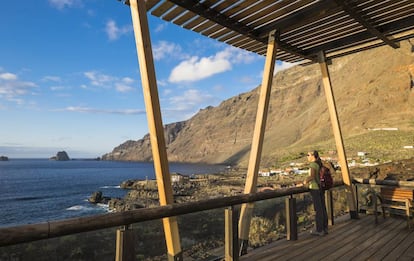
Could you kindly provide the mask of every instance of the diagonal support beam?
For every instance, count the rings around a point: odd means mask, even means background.
[[[347,1],[343,0],[334,0],[342,9],[356,21],[364,27],[373,35],[380,39],[387,44],[395,49],[400,47],[398,42],[396,43],[387,37],[381,32],[373,26],[373,23],[364,18],[357,10],[357,7],[352,5],[352,4],[347,3]]]
[[[349,171],[342,135],[335,102],[332,86],[325,55],[323,51],[318,53],[318,58],[321,70],[322,76],[322,80],[323,84],[329,112],[338,155],[338,160],[341,167],[341,170],[343,181],[346,187],[346,192],[348,199],[349,206],[351,218],[357,218],[358,213],[357,213],[355,196],[352,187],[352,182]]]
[[[259,99],[255,125],[251,149],[244,193],[247,194],[256,192],[258,173],[260,162],[266,125],[269,103],[276,57],[277,43],[277,37],[275,30],[269,33],[269,40],[267,50],[265,65]],[[250,223],[252,216],[254,203],[242,204],[239,222],[239,238],[241,242],[240,254],[243,255],[247,253],[248,239],[250,227]]]
[[[160,203],[161,206],[174,204],[173,194],[167,156],[159,99],[152,53],[152,49],[146,11],[145,1],[139,0],[129,0],[138,57],[140,69],[143,92],[147,114],[151,145]],[[173,260],[175,261],[182,260],[182,254],[177,221],[176,217],[163,218],[163,223],[168,255],[168,260]]]

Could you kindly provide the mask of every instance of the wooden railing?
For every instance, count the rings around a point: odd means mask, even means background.
[[[0,246],[5,246],[45,239],[108,228],[115,227],[122,227],[127,229],[130,224],[176,216],[208,210],[220,208],[230,208],[226,212],[226,238],[226,251],[236,251],[234,247],[237,241],[237,218],[234,212],[234,206],[264,200],[289,196],[286,201],[287,219],[288,233],[287,238],[294,241],[297,237],[296,220],[297,219],[288,214],[295,212],[295,208],[288,205],[294,195],[308,192],[309,189],[302,187],[291,187],[271,191],[267,191],[226,197],[203,200],[194,202],[189,202],[151,208],[146,208],[116,213],[111,213],[85,217],[74,218],[62,220],[52,221],[42,223],[0,228]],[[334,187],[338,187],[343,185],[342,181],[334,183]],[[328,211],[333,209],[328,205]]]

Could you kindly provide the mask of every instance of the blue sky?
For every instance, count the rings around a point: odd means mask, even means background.
[[[101,156],[127,140],[138,140],[148,133],[147,121],[129,7],[115,0],[37,0],[33,1],[2,1],[0,12],[0,115],[2,122],[0,129],[0,154],[13,158],[47,158],[62,150],[66,150],[71,158],[88,158]],[[222,101],[238,94],[252,90],[260,84],[264,65],[264,57],[237,49],[163,21],[148,14],[149,23],[162,115],[164,124],[188,119],[201,109],[211,105],[216,107]],[[276,70],[287,68],[289,64],[278,64]]]

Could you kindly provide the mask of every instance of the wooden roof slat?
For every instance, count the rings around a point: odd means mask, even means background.
[[[265,26],[267,24],[276,21],[296,12],[298,12],[305,6],[314,1],[315,0],[306,0],[304,1],[290,1],[293,3],[289,5],[284,7],[283,6],[284,2],[280,2],[265,9],[261,12],[253,16],[247,18],[246,20],[250,26],[255,27]]]
[[[341,6],[344,10],[346,12],[351,16],[359,23],[363,26],[372,34],[383,41],[387,44],[394,48],[398,48],[400,46],[399,45],[391,40],[376,28],[374,22],[370,19],[367,18],[367,17],[360,14],[359,10],[357,10],[357,6],[351,4],[346,1],[342,0],[334,0],[337,4]]]
[[[201,24],[193,28],[193,31],[196,32],[201,33],[206,30],[211,29],[209,28],[214,27],[215,23],[209,20],[208,21]]]
[[[151,11],[151,14],[155,16],[161,16],[168,11],[174,7],[174,4],[168,1],[165,1],[163,2]]]
[[[226,36],[228,34],[232,32],[234,32],[225,27],[222,28],[224,28],[223,30],[219,30],[211,33],[212,34],[207,35],[208,37],[216,39],[219,41],[220,41],[219,39]]]
[[[300,46],[304,49],[304,45],[312,45],[320,43],[323,41],[329,41],[333,38],[344,35],[350,32],[354,32],[357,30],[364,30],[362,26],[354,26],[359,24],[354,21],[349,20],[345,22],[340,24],[335,24],[334,26],[325,28],[322,30],[313,32],[312,34],[309,34],[300,38],[295,38],[289,41],[290,44]]]
[[[373,40],[373,36],[365,31],[357,34],[350,35],[339,40],[326,43],[322,45],[306,51],[313,53],[316,49],[322,48],[321,47],[325,50],[337,51],[338,50],[342,48],[348,48],[358,44],[363,44]],[[396,25],[391,24],[389,24],[381,28],[382,31],[386,32],[395,30]],[[405,23],[409,24],[413,22],[411,21],[405,21]]]
[[[162,19],[169,22],[182,14],[184,14],[186,11],[187,10],[179,6],[175,6],[172,10],[162,17]]]
[[[329,10],[333,9],[338,6],[331,1],[323,0],[316,3],[305,9],[302,9],[296,12],[295,12],[288,16],[273,22],[267,24],[262,26],[257,30],[260,36],[266,35],[270,31],[275,29],[279,29],[283,32],[286,31],[286,28],[290,28],[287,30],[291,30],[292,27],[301,21],[305,21],[305,24],[310,22],[317,21],[325,15]]]
[[[184,25],[183,24],[183,28],[190,29],[192,29],[203,23],[208,21],[208,19],[203,18],[205,17],[200,16],[196,16],[195,18]]]
[[[348,16],[344,16],[343,12],[339,11],[329,15],[316,21],[302,25],[302,26],[287,31],[281,30],[281,36],[284,40],[288,41],[292,38],[298,37],[302,37],[302,36],[312,32],[313,30],[317,30],[319,28],[325,23],[327,27],[330,23],[341,22],[344,20],[348,20],[349,18]]]
[[[161,1],[159,0],[146,0],[146,8],[148,12],[150,9],[151,9]]]
[[[331,26],[340,25],[348,23],[357,23],[349,17],[342,14],[337,14],[332,16],[331,17],[330,15],[326,21],[324,20],[318,21],[303,27],[301,27],[299,31],[295,30],[291,33],[283,33],[281,34],[284,40],[289,41],[293,39],[299,40],[303,38],[306,38],[313,35],[318,34],[318,32],[322,30],[326,30],[326,28],[330,28]]]
[[[190,11],[188,11],[186,12],[180,16],[172,20],[175,25],[181,26],[185,23],[197,16],[198,15]]]
[[[324,50],[327,57],[331,57],[330,52],[337,57],[353,52],[386,44],[395,47],[400,39],[406,39],[412,35],[408,32],[414,28],[414,0],[262,0],[146,0],[146,8],[153,14],[165,20],[228,44],[262,55],[266,54],[267,42],[269,31],[278,30],[278,55],[282,60],[300,62],[315,61],[316,54]],[[406,33],[404,37],[396,36]],[[125,4],[129,0],[124,0]]]

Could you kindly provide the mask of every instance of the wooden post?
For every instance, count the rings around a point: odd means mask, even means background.
[[[358,214],[357,212],[354,192],[352,187],[352,183],[347,162],[347,159],[344,147],[340,125],[338,118],[330,77],[326,61],[325,55],[323,51],[318,53],[318,59],[320,66],[322,75],[322,79],[323,83],[329,111],[330,117],[331,122],[335,139],[338,156],[339,163],[341,167],[342,177],[346,188],[346,192],[348,199],[349,206],[351,218],[358,218]]]
[[[128,226],[123,226],[122,228],[118,229],[117,228],[116,237],[116,255],[115,260],[118,261],[131,261],[135,260],[135,256],[134,239],[133,231],[128,228]]]
[[[160,107],[154,66],[152,52],[148,23],[146,12],[145,1],[137,0],[129,0],[134,30],[137,51],[141,75],[142,85],[147,114],[149,131],[155,171],[158,188],[159,198],[161,207],[173,203],[173,194],[166,150],[163,126]],[[168,253],[168,260],[182,260],[182,255],[179,236],[178,226],[176,217],[163,218],[164,230]]]
[[[266,124],[271,89],[274,69],[277,46],[275,39],[277,36],[275,31],[269,32],[267,51],[264,71],[257,111],[256,120],[250,153],[249,163],[247,173],[247,177],[244,192],[246,194],[257,192],[256,191],[258,172],[262,150],[264,135]],[[253,211],[254,203],[250,203],[248,204],[242,204],[239,223],[239,237],[241,241],[240,254],[243,255],[247,253],[249,231],[250,227],[250,223]]]
[[[285,199],[286,211],[286,222],[287,228],[286,226],[287,232],[287,240],[298,240],[297,225],[296,202],[296,198],[290,197]]]
[[[233,206],[230,208],[226,208],[225,211],[225,261],[239,261],[238,239],[237,230],[238,232],[237,213],[238,211],[235,210]]]
[[[328,225],[333,226],[334,224],[334,213],[333,198],[333,194],[331,190],[327,190],[326,192],[325,190],[325,203],[327,212],[328,220]]]

